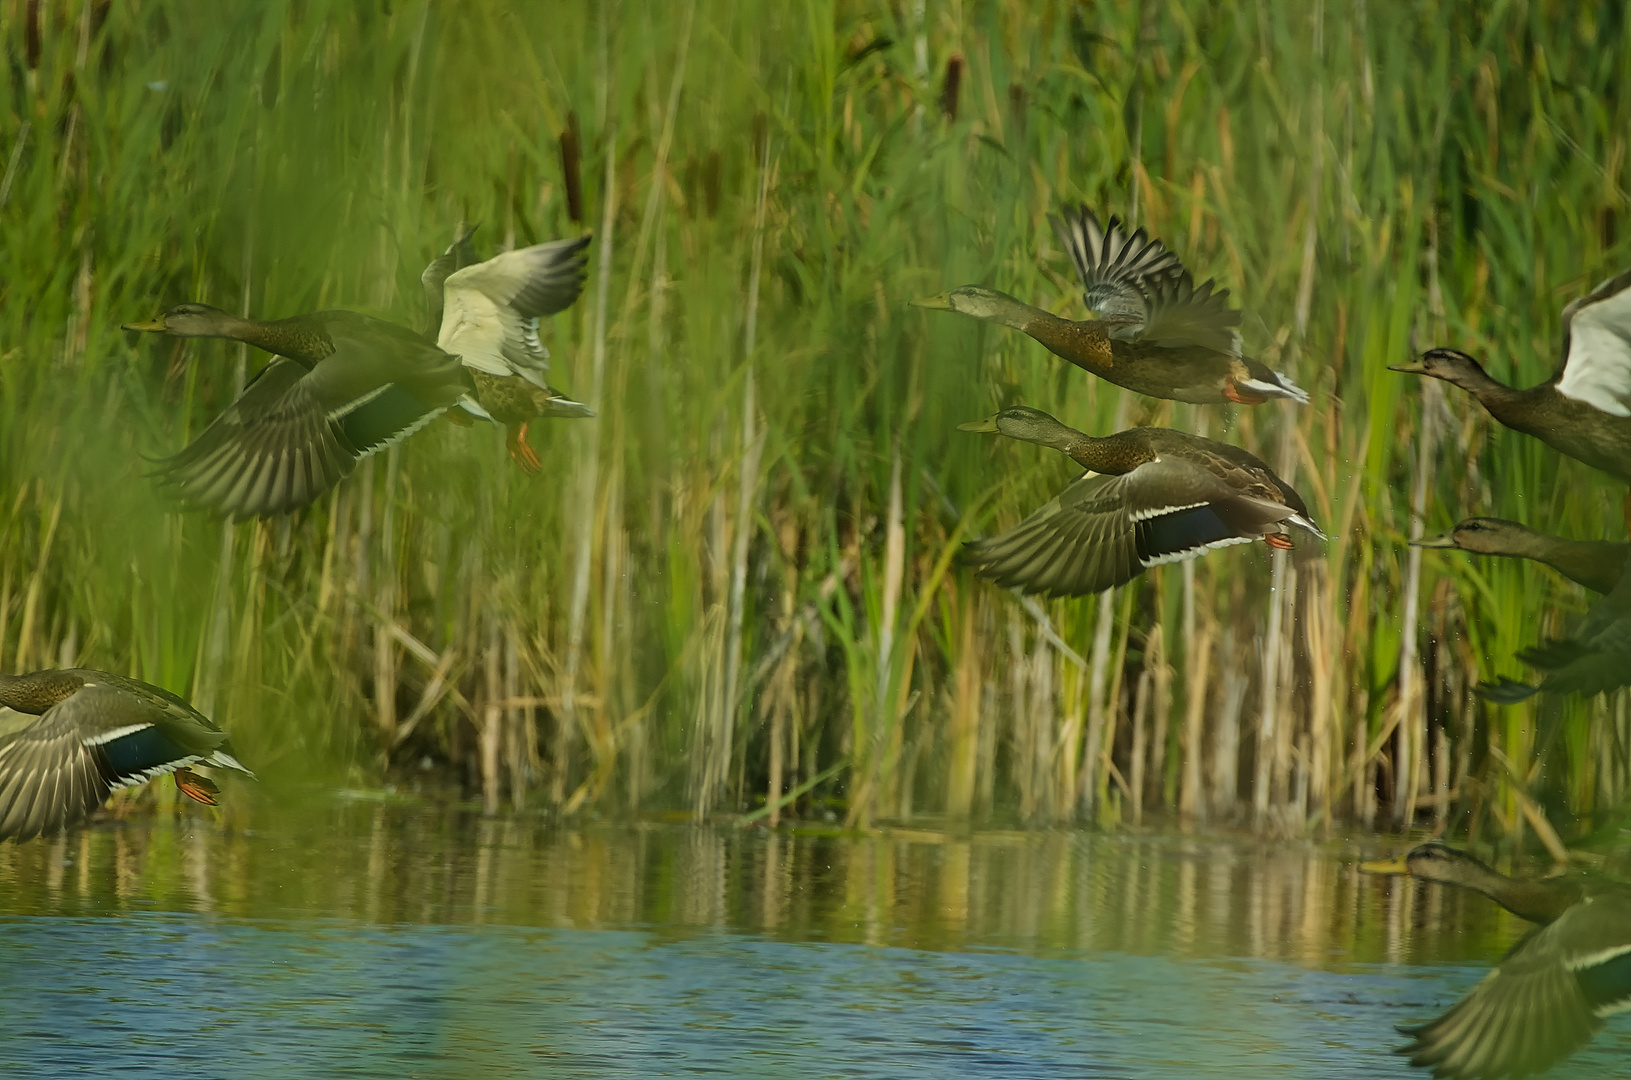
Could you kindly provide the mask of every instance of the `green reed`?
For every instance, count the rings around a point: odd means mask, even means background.
[[[1436,341],[1488,356],[1493,375],[1527,386],[1551,373],[1560,305],[1624,263],[1627,31],[1619,16],[1558,5],[996,4],[934,8],[921,25],[887,5],[626,4],[593,10],[325,2],[228,8],[160,0],[79,10],[9,3],[0,137],[0,241],[14,269],[0,286],[0,664],[9,669],[75,662],[128,670],[195,696],[270,776],[452,777],[497,807],[832,814],[856,826],[920,814],[1113,824],[1164,812],[1285,832],[1453,815],[1458,827],[1514,837],[1619,803],[1628,774],[1624,700],[1493,710],[1470,694],[1476,680],[1521,671],[1510,655],[1588,599],[1542,568],[1406,549],[1418,497],[1426,531],[1484,512],[1574,536],[1622,536],[1617,486],[1492,422],[1462,394],[1385,368]],[[117,325],[190,297],[267,316],[346,305],[422,325],[417,273],[461,221],[480,221],[483,250],[595,229],[595,263],[582,301],[547,328],[561,386],[600,409],[598,421],[533,426],[545,472],[527,478],[506,461],[497,431],[439,424],[363,466],[336,493],[290,519],[233,526],[167,511],[141,476],[141,457],[178,448],[227,402],[259,361],[229,342],[134,339]],[[1158,570],[1111,598],[1024,605],[956,567],[961,540],[1012,523],[1067,481],[1069,464],[1035,448],[957,433],[955,424],[1023,400],[1090,431],[1165,422],[1251,447],[1297,485],[1332,538],[1276,563],[1258,546]],[[1076,288],[1044,215],[1074,198],[1145,223],[1242,301],[1248,348],[1314,392],[1311,407],[1201,408],[1138,399],[1072,371],[1021,334],[907,307],[906,300],[978,280],[1059,311],[1080,312]],[[584,226],[569,221],[559,137],[578,125]],[[1561,724],[1539,771],[1537,730]],[[945,72],[959,56],[955,121]]]

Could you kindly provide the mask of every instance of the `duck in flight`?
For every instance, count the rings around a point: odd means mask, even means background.
[[[1140,229],[1129,233],[1114,215],[1105,226],[1083,205],[1050,218],[1081,279],[1087,308],[1099,317],[1080,321],[1063,318],[995,290],[970,284],[914,303],[918,307],[955,312],[1018,329],[1046,346],[1054,354],[1095,375],[1146,396],[1200,404],[1224,403],[1257,404],[1278,397],[1306,405],[1309,396],[1287,377],[1242,354],[1239,310],[1227,306],[1228,290],[1216,290],[1210,280],[1197,287],[1174,253]]]
[[[1124,584],[1151,566],[1197,557],[1215,548],[1262,539],[1274,548],[1291,548],[1288,525],[1324,539],[1300,495],[1255,456],[1236,447],[1165,428],[1138,427],[1100,438],[1080,432],[1033,408],[1014,405],[985,420],[960,425],[961,430],[998,434],[1058,449],[1088,470],[1055,498],[1003,534],[968,542],[963,557],[981,575],[1024,592],[1061,596],[1086,595]]]

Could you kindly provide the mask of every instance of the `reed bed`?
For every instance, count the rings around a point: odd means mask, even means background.
[[[1631,32],[1615,5],[1132,3],[549,5],[352,2],[63,4],[0,0],[10,78],[0,84],[0,411],[0,669],[81,664],[124,670],[192,695],[270,780],[299,773],[371,783],[452,777],[488,809],[831,818],[856,826],[910,820],[1242,824],[1273,835],[1430,823],[1466,833],[1562,845],[1600,826],[1625,797],[1631,717],[1625,697],[1495,709],[1470,690],[1587,599],[1544,567],[1409,549],[1406,538],[1479,512],[1578,537],[1624,537],[1617,486],[1494,423],[1461,392],[1385,369],[1433,342],[1487,356],[1495,377],[1529,386],[1553,370],[1561,305],[1622,265]],[[534,425],[544,473],[522,476],[493,430],[439,424],[362,466],[334,495],[287,519],[231,525],[170,511],[141,478],[142,457],[178,448],[229,400],[258,361],[226,341],[136,340],[117,326],[187,298],[266,316],[344,305],[422,324],[417,273],[466,220],[489,250],[594,229],[594,265],[582,301],[547,328],[560,386],[599,409],[599,420]],[[1067,464],[1035,448],[963,435],[954,425],[1020,401],[1093,432],[1161,422],[1250,447],[1301,489],[1332,541],[1273,556],[1257,544],[1167,568],[1097,600],[1028,602],[970,577],[955,561],[962,540],[1016,521],[1069,478]],[[1140,399],[1071,370],[1021,334],[906,307],[906,300],[976,281],[1071,314],[1081,302],[1044,215],[1077,198],[1150,227],[1244,304],[1247,348],[1313,392],[1311,407],[1207,408]]]

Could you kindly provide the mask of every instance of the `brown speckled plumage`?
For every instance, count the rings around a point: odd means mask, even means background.
[[[1004,533],[969,542],[964,559],[982,575],[1025,592],[1069,596],[1097,592],[1123,584],[1153,565],[1198,556],[1213,548],[1263,538],[1275,547],[1290,547],[1286,526],[1295,525],[1321,537],[1300,495],[1256,457],[1239,448],[1164,428],[1135,428],[1100,438],[1072,429],[1038,410],[1015,406],[979,423],[961,425],[966,430],[997,433],[1060,450],[1089,471],[1047,504]]]
[[[1129,231],[1114,215],[1104,225],[1083,205],[1049,216],[1081,279],[1085,304],[1097,317],[1084,322],[1063,318],[991,289],[970,284],[915,303],[920,307],[954,311],[1021,330],[1067,361],[1095,375],[1144,395],[1199,404],[1223,403],[1254,404],[1278,397],[1306,404],[1308,396],[1288,378],[1241,353],[1240,312],[1227,304],[1228,292],[1207,281],[1198,286],[1175,255],[1141,229]]]

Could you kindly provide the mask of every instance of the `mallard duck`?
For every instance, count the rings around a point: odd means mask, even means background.
[[[526,440],[529,422],[538,416],[593,418],[594,409],[569,399],[547,383],[549,353],[538,337],[539,318],[565,309],[579,297],[584,279],[591,235],[511,251],[479,263],[465,264],[473,255],[467,232],[426,269],[422,279],[429,302],[442,305],[438,346],[461,359],[473,379],[475,390],[459,402],[468,412],[506,425],[506,444],[512,459],[527,472],[537,472],[542,464]]]
[[[1538,439],[1558,451],[1631,484],[1631,273],[1629,269],[1601,284],[1589,294],[1570,303],[1562,313],[1562,363],[1549,381],[1527,389],[1511,388],[1489,377],[1475,358],[1450,348],[1433,348],[1414,361],[1390,366],[1390,370],[1424,375],[1445,380],[1473,394],[1496,421]]]
[[[285,513],[310,503],[350,473],[358,460],[409,436],[477,388],[460,360],[408,329],[374,317],[342,310],[320,311],[277,320],[247,319],[201,303],[177,305],[151,321],[125,324],[124,329],[186,337],[218,337],[240,341],[276,354],[229,407],[181,452],[157,462],[159,476],[187,503],[235,518]]]
[[[1403,859],[1361,865],[1368,872],[1402,874],[1479,891],[1522,918],[1543,924],[1511,949],[1495,970],[1439,1018],[1421,1026],[1400,1028],[1413,1042],[1399,1050],[1413,1065],[1432,1069],[1435,1076],[1460,1078],[1519,1077],[1547,1069],[1582,1046],[1611,1013],[1631,1007],[1631,888],[1616,882],[1575,875],[1538,881],[1515,879],[1496,872],[1468,854],[1435,842],[1414,847]]]
[[[1292,547],[1286,525],[1296,525],[1324,540],[1299,494],[1255,456],[1239,448],[1165,428],[1138,427],[1100,438],[1080,432],[1033,408],[1014,405],[985,420],[960,425],[961,430],[999,434],[1058,449],[1089,470],[1055,498],[1007,532],[965,544],[965,559],[982,575],[1025,592],[1068,596],[1094,593],[1123,584],[1151,566],[1196,557],[1213,548],[1263,539],[1277,549]]]
[[[172,773],[180,790],[190,798],[214,806],[217,786],[187,768],[196,764],[233,770],[255,778],[237,759],[224,732],[177,695],[145,682],[96,669],[59,669],[16,675],[0,674],[0,780],[0,839],[24,840],[77,823],[102,804],[113,789],[140,784],[165,773]]]
[[[1497,518],[1478,517],[1462,520],[1450,532],[1409,542],[1414,546],[1433,549],[1454,549],[1481,554],[1525,558],[1545,563],[1576,583],[1601,594],[1612,590],[1627,568],[1631,545],[1625,542],[1573,540],[1542,533],[1515,522]]]
[[[1144,395],[1200,404],[1228,402],[1255,404],[1277,397],[1306,404],[1309,396],[1286,377],[1241,354],[1238,310],[1226,306],[1227,290],[1215,291],[1211,280],[1196,289],[1191,276],[1159,241],[1148,238],[1141,228],[1129,236],[1115,216],[1105,229],[1085,206],[1052,220],[1082,279],[1087,306],[1101,317],[1080,322],[1062,318],[995,290],[969,285],[913,303],[920,307],[951,311],[1017,328],[1040,342],[1056,355],[1093,374]]]
[[[1631,570],[1626,571],[1614,587],[1586,613],[1564,637],[1546,641],[1519,652],[1518,660],[1546,674],[1538,684],[1532,685],[1505,678],[1476,687],[1480,696],[1500,704],[1513,704],[1542,692],[1589,696],[1631,685]]]

